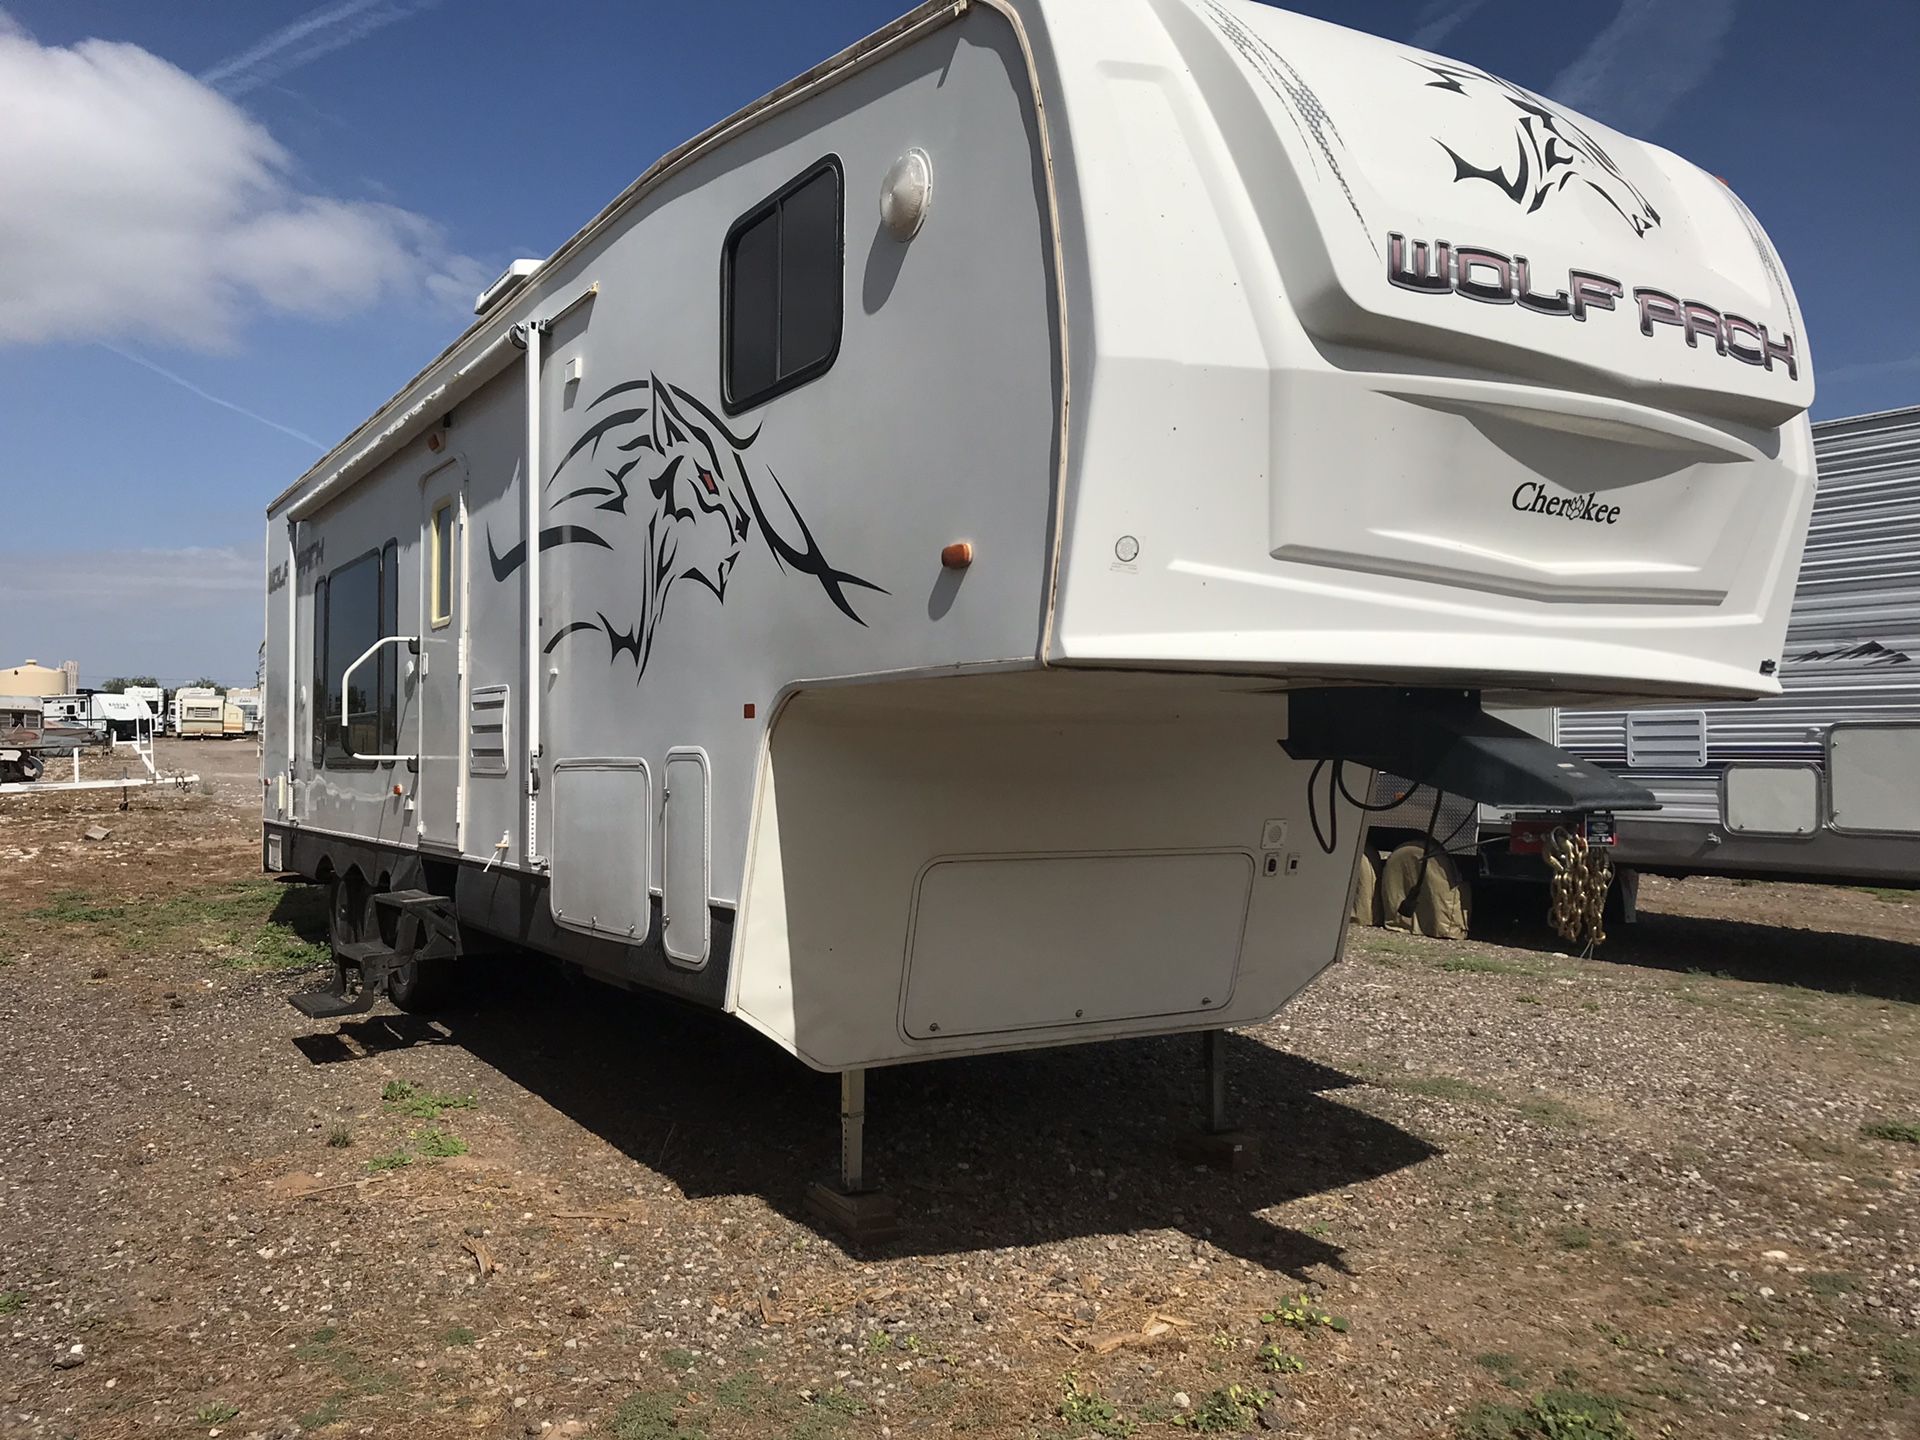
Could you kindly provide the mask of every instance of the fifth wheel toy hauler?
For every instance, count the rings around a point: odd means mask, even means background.
[[[1240,0],[959,0],[925,6],[666,155],[546,262],[518,264],[482,298],[474,326],[269,507],[264,863],[334,885],[336,986],[295,999],[310,1016],[423,999],[462,947],[496,938],[735,1015],[814,1067],[845,1073],[846,1124],[856,1140],[867,1066],[1253,1022],[1271,1016],[1339,953],[1360,827],[1352,804],[1378,766],[1489,800],[1626,809],[1646,796],[1488,719],[1480,706],[1769,695],[1813,485],[1803,324],[1776,253],[1739,200],[1712,176],[1470,66]]]

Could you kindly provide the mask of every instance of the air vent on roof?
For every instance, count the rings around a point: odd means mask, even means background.
[[[475,315],[482,315],[524,284],[543,267],[544,261],[528,258],[514,260],[501,276],[494,281],[476,298],[474,309]]]

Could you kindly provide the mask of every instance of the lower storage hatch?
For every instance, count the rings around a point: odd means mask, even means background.
[[[1207,1011],[1227,1004],[1237,971],[1255,865],[1247,854],[1238,851],[963,858],[936,861],[921,872],[916,891],[903,1004],[902,1027],[913,1038],[992,1033]]]

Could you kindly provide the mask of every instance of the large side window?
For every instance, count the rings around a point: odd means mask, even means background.
[[[747,409],[824,372],[832,365],[840,343],[844,311],[842,174],[838,159],[829,156],[737,221],[728,234],[722,257],[722,360],[724,405],[730,414]]]
[[[335,765],[352,762],[351,753],[376,754],[379,745],[380,687],[383,671],[378,659],[355,670],[348,684],[345,672],[380,636],[381,582],[381,552],[373,551],[332,571],[326,581],[325,604],[326,678],[325,763]],[[341,695],[346,697],[346,729],[341,726]]]

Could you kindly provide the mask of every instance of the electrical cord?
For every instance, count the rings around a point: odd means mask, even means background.
[[[1310,824],[1316,840],[1324,854],[1333,855],[1338,851],[1338,800],[1343,797],[1362,814],[1379,813],[1397,808],[1404,801],[1398,800],[1381,804],[1374,804],[1360,800],[1352,794],[1344,779],[1345,760],[1322,759],[1316,762],[1309,776],[1307,795]],[[1316,794],[1320,777],[1330,764],[1333,768],[1327,788],[1328,820],[1324,832],[1319,818]]]

